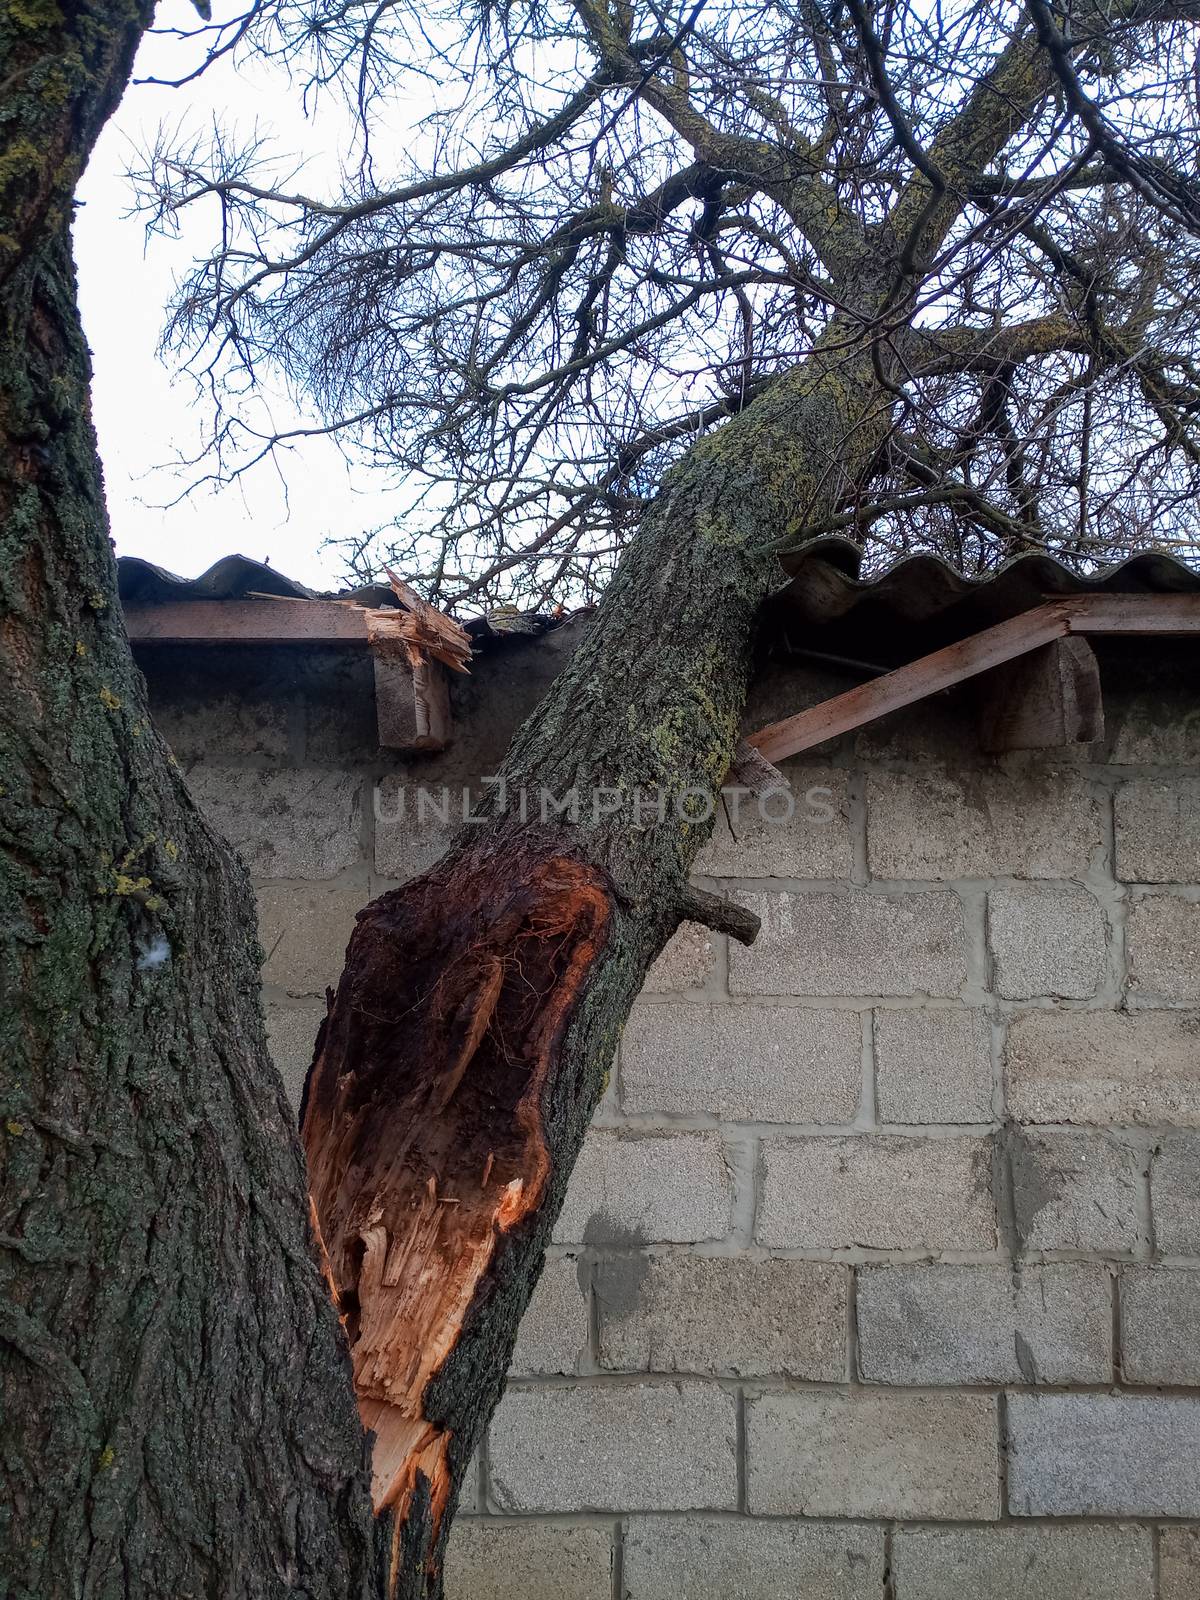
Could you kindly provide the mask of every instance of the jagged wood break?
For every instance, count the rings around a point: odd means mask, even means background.
[[[401,1559],[407,1530],[417,1537],[425,1563],[439,1560],[441,1523],[464,1459],[449,1460],[455,1432],[427,1406],[428,1388],[454,1348],[505,1239],[538,1211],[552,1166],[541,1106],[566,1023],[605,941],[611,891],[599,870],[556,853],[539,857],[517,846],[508,854],[506,882],[498,882],[495,854],[470,852],[370,904],[360,915],[307,1082],[302,1118],[315,1227],[330,1285],[345,1327],[363,1423],[374,1432],[373,1488],[376,1510],[394,1513],[392,1587],[416,1551]]]

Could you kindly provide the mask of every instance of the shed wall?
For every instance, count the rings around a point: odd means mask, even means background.
[[[724,816],[697,865],[698,880],[753,904],[764,931],[750,951],[687,924],[649,974],[581,1160],[451,1552],[451,1600],[795,1600],[1184,1599],[1200,1592],[1200,1435],[1200,723],[1192,651],[1168,644],[1104,647],[1109,732],[1102,746],[992,760],[978,751],[970,693],[941,698],[786,765],[797,807],[787,824]],[[451,823],[416,813],[416,789],[478,787],[574,644],[567,629],[493,652],[456,691],[457,743],[447,754],[405,762],[376,748],[369,660],[337,651],[155,649],[142,652],[157,718],[209,815],[243,853],[258,886],[268,1022],[277,1065],[295,1097],[355,913],[369,897],[436,860]],[[848,686],[854,680],[777,662],[758,679],[748,720],[756,726]]]

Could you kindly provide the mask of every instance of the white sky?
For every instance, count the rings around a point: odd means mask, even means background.
[[[83,320],[94,358],[94,408],[116,551],[143,557],[180,574],[194,577],[222,555],[240,551],[314,587],[330,587],[341,579],[339,558],[320,548],[325,537],[369,529],[387,521],[398,494],[378,475],[348,472],[339,453],[324,440],[306,441],[289,455],[285,483],[268,463],[229,487],[202,490],[166,510],[196,474],[162,469],[183,454],[195,455],[201,436],[204,407],[190,378],[174,374],[155,354],[173,281],[212,239],[199,215],[179,241],[146,240],[142,220],[128,215],[133,193],[123,174],[163,122],[203,129],[216,114],[224,124],[276,129],[287,152],[318,157],[325,139],[345,138],[345,124],[332,108],[322,117],[306,122],[296,92],[283,75],[258,66],[239,75],[225,62],[181,90],[134,84],[102,135],[81,185],[75,232]],[[180,76],[180,46],[149,36],[140,55],[135,76]],[[199,19],[189,0],[165,0],[157,19],[159,27],[195,28]]]

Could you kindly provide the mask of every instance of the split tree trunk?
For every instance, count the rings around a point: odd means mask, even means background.
[[[826,515],[878,449],[888,414],[866,358],[848,359],[842,329],[812,359],[674,470],[644,522],[574,659],[517,737],[505,766],[506,802],[485,829],[473,827],[437,867],[361,912],[308,1080],[301,1126],[326,1267],[348,1336],[363,1419],[375,1433],[374,1499],[394,1512],[389,1588],[404,1600],[437,1600],[442,1556],[458,1484],[501,1391],[520,1316],[538,1276],[564,1191],[625,1019],[653,959],[684,916],[710,917],[688,898],[688,868],[711,826],[686,820],[721,785],[735,747],[757,614],[781,576],[776,547],[802,513]],[[541,821],[542,793],[559,802],[578,795],[579,825]],[[656,795],[669,796],[666,821],[653,822]]]
[[[505,770],[513,792],[580,793],[581,824],[524,824],[509,810],[459,844],[444,864],[363,912],[307,1085],[304,1125],[317,1241],[309,1231],[301,1160],[261,1028],[252,898],[243,871],[198,815],[151,724],[121,623],[87,400],[88,364],[75,306],[68,234],[70,189],[123,84],[149,8],[142,0],[23,0],[0,17],[0,1038],[0,1587],[17,1600],[189,1597],[434,1600],[460,1476],[499,1395],[518,1323],[621,1027],[651,961],[692,903],[685,882],[706,825],[638,822],[626,806],[589,822],[593,791],[709,793],[722,781],[735,740],[756,613],[777,580],[776,542],[836,503],[879,446],[887,406],[848,328],[670,474],[572,664],[518,737]],[[362,1415],[377,1435],[373,1518],[368,1443],[355,1408],[351,1361]]]

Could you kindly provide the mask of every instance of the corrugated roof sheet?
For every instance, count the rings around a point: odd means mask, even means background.
[[[396,607],[396,597],[388,584],[374,584],[334,591],[315,591],[264,564],[235,553],[220,559],[197,578],[185,579],[139,557],[118,557],[118,590],[122,604],[154,605],[180,601],[234,601],[265,595],[299,599],[335,599],[351,601],[369,608]],[[546,631],[566,618],[503,608],[466,620],[462,625],[477,642],[514,635],[535,635]]]
[[[183,578],[138,557],[122,556],[117,561],[119,594],[123,603],[152,604],[183,600],[236,600],[263,594],[292,598],[330,598],[353,599],[366,606],[394,605],[395,600],[389,585],[370,585],[351,590],[324,593],[310,589],[270,567],[239,554],[232,554],[220,559],[197,578]]]
[[[1051,597],[1104,592],[1163,594],[1200,592],[1200,572],[1164,553],[1143,552],[1115,565],[1084,574],[1039,551],[1019,555],[989,574],[968,577],[934,554],[913,554],[862,577],[863,549],[851,541],[830,536],[812,542],[785,562],[792,576],[783,594],[789,614],[817,625],[831,625],[864,608],[877,616],[881,611],[901,625],[919,625],[949,615],[982,625],[1023,612]],[[119,590],[122,603],[152,604],[183,600],[236,600],[264,594],[296,598],[340,598],[371,607],[394,605],[394,595],[385,584],[321,594],[256,561],[234,553],[218,561],[199,577],[186,580],[137,557],[121,557],[118,562]],[[466,620],[463,625],[478,640],[518,633],[539,633],[565,619],[505,609]]]
[[[865,602],[883,608],[905,623],[921,623],[961,605],[995,620],[1015,615],[1051,598],[1092,593],[1170,594],[1200,592],[1200,572],[1163,553],[1145,552],[1086,575],[1039,551],[1019,555],[993,571],[978,577],[965,576],[940,557],[927,553],[904,556],[882,569],[860,577],[864,551],[851,541],[831,536],[814,542],[786,563],[793,576],[785,592],[791,613],[824,625],[847,615]]]

